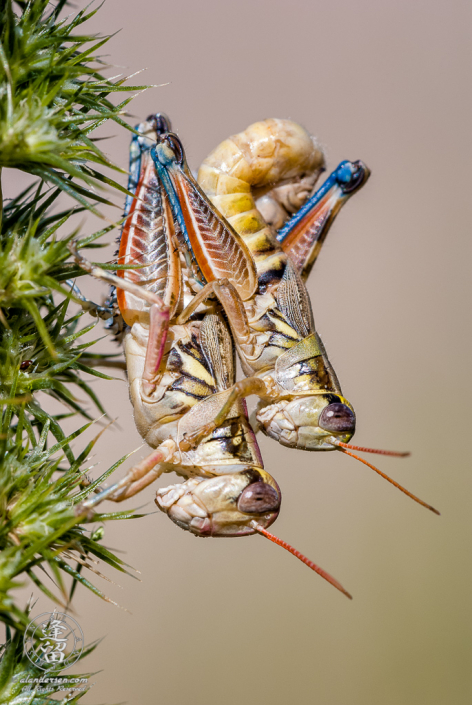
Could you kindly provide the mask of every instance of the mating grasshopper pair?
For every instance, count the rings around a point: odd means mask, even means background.
[[[187,480],[157,492],[156,503],[177,524],[199,536],[239,536],[258,532],[285,547],[347,595],[340,584],[306,558],[267,531],[278,515],[282,495],[276,481],[264,470],[256,439],[248,420],[244,397],[254,393],[261,399],[256,417],[264,433],[287,446],[308,450],[347,450],[356,425],[352,406],[342,395],[340,386],[315,327],[304,282],[318,254],[331,223],[344,202],[364,184],[370,173],[361,162],[343,162],[312,197],[305,201],[325,164],[319,145],[299,126],[288,120],[266,120],[222,143],[203,163],[196,183],[187,165],[182,145],[165,117],[156,114],[139,126],[131,148],[129,189],[135,196],[127,199],[118,263],[128,267],[114,276],[93,265],[75,252],[78,263],[92,274],[115,285],[117,305],[126,325],[125,348],[130,391],[138,430],[154,451],[120,481],[85,504],[90,509],[106,498],[120,501],[134,495],[165,472],[174,471]],[[235,383],[233,347],[238,351],[246,378]],[[426,507],[433,509],[388,478],[391,482]],[[260,212],[264,212],[274,225],[267,224]],[[224,318],[231,328],[231,340]]]

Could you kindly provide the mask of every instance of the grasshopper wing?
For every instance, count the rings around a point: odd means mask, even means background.
[[[234,384],[235,375],[234,366],[234,348],[227,328],[220,316],[213,314],[207,314],[204,319],[200,331],[200,335],[202,350],[209,366],[213,373],[218,391],[226,390]]]
[[[118,262],[122,265],[139,265],[134,269],[127,269],[119,271],[119,276],[143,287],[159,296],[169,307],[171,317],[179,302],[181,293],[180,263],[175,238],[174,222],[165,192],[156,174],[150,154],[151,146],[156,143],[157,133],[152,122],[147,121],[137,127],[143,135],[133,139],[130,152],[130,189],[135,193],[134,198],[127,200],[125,207],[126,218],[121,235]],[[148,305],[132,294],[119,290],[117,296],[119,307],[127,324],[131,325]]]
[[[216,209],[195,181],[187,165],[182,145],[176,136],[170,132],[152,152],[158,174],[166,190],[174,216],[178,222],[187,247],[207,282],[219,279],[228,279],[234,286],[243,301],[249,299],[256,289],[257,285],[256,269],[250,251],[240,236]]]
[[[280,310],[293,327],[303,339],[315,330],[311,305],[307,290],[293,262],[289,258],[282,279],[277,290],[277,303]]]

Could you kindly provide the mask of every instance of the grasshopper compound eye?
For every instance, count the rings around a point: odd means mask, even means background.
[[[238,508],[241,512],[251,514],[261,514],[267,512],[274,512],[279,510],[281,501],[279,493],[271,486],[264,482],[257,482],[249,485],[244,489],[239,498],[238,503]]]
[[[333,403],[325,407],[320,415],[319,422],[319,426],[324,430],[334,433],[346,433],[353,434],[355,430],[355,416],[352,410],[344,404],[340,403]]]

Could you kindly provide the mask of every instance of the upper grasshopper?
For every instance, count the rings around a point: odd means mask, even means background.
[[[355,429],[355,416],[353,406],[342,394],[340,385],[315,326],[310,302],[304,282],[317,256],[329,228],[344,202],[366,182],[370,172],[362,162],[343,162],[322,187],[276,235],[257,209],[254,198],[258,196],[266,199],[265,207],[289,205],[276,213],[279,226],[288,215],[291,200],[297,208],[324,167],[324,157],[315,140],[300,126],[290,121],[270,119],[252,125],[243,132],[223,142],[203,162],[196,182],[187,164],[182,143],[175,134],[162,135],[151,151],[157,174],[166,191],[170,207],[178,225],[180,246],[192,271],[191,277],[194,290],[200,288],[184,313],[188,316],[212,295],[219,300],[226,314],[246,378],[234,384],[225,404],[210,422],[194,433],[189,433],[180,443],[181,449],[189,449],[222,423],[233,402],[254,393],[261,399],[256,415],[263,432],[285,445],[305,450],[339,450],[353,456],[348,449],[360,449],[349,444]],[[434,512],[438,512],[370,464],[362,461],[413,499]],[[362,448],[360,450],[396,455],[406,454]],[[281,198],[280,185],[288,191]]]
[[[119,264],[135,267],[124,269],[116,276],[90,263],[72,247],[77,263],[93,275],[116,286],[119,310],[127,327],[124,342],[130,394],[137,428],[144,439],[154,450],[119,482],[84,503],[83,508],[90,509],[105,499],[121,501],[134,495],[164,473],[173,471],[185,478],[185,482],[157,490],[156,503],[176,524],[198,536],[241,536],[259,533],[287,549],[346,595],[351,597],[337,581],[290,546],[266,531],[279,515],[281,492],[275,480],[265,471],[255,436],[248,420],[245,400],[237,399],[231,404],[222,423],[208,433],[201,433],[226,403],[235,382],[233,345],[218,305],[214,300],[200,313],[185,304],[193,298],[185,259],[181,260],[171,209],[150,157],[150,149],[168,124],[163,116],[152,116],[137,128],[138,133],[132,141],[129,190],[135,195],[127,200],[119,251]],[[199,434],[200,440],[194,448],[182,449],[181,443],[185,436]]]

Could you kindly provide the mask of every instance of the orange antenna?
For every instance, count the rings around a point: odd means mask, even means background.
[[[339,446],[340,451],[358,460],[370,468],[398,489],[416,502],[438,515],[440,515],[440,512],[430,505],[420,499],[411,493],[405,488],[381,471],[375,466],[355,454],[348,451],[343,448],[344,444],[334,439],[331,441],[334,445]]]
[[[250,524],[256,531],[278,545],[284,548],[300,560],[311,569],[327,581],[350,599],[352,599],[350,593],[345,590],[341,584],[328,573],[322,569],[296,549],[286,542],[273,535],[260,525],[254,521]]]
[[[336,444],[343,447],[353,450],[370,453],[378,454],[395,457],[406,457],[410,455],[410,452],[404,452],[392,451],[362,447],[342,442],[337,439]]]

